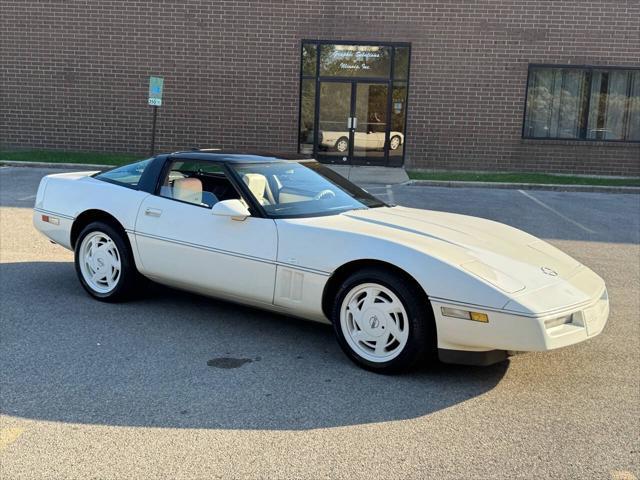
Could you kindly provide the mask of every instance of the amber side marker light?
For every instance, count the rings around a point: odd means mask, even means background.
[[[41,217],[43,222],[51,223],[51,224],[55,225],[59,225],[59,219],[55,217],[53,217],[46,215],[42,215]]]
[[[474,321],[484,323],[489,323],[488,315],[484,313],[446,307],[441,307],[441,311],[444,316]]]

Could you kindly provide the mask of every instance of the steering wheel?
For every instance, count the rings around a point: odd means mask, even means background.
[[[329,189],[326,189],[321,191],[315,195],[314,200],[324,200],[333,198],[336,196],[335,192]]]

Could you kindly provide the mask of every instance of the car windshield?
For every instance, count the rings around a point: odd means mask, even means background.
[[[229,164],[247,186],[253,197],[270,217],[302,217],[334,214],[350,210],[380,207],[386,204],[342,177],[330,169],[314,161],[288,162],[279,162],[240,164]]]

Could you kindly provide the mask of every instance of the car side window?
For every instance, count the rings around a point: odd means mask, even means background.
[[[100,173],[94,176],[94,178],[121,185],[133,188],[137,188],[141,177],[146,167],[150,164],[152,159],[147,159],[142,161],[111,169]]]
[[[159,196],[203,207],[210,208],[219,201],[239,197],[235,189],[227,177],[222,167],[214,162],[183,160],[176,159],[172,161],[165,175],[157,193]]]

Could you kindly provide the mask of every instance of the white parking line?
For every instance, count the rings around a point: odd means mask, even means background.
[[[572,224],[589,233],[595,234],[596,232],[592,230],[578,222],[568,217],[551,207],[546,204],[532,195],[522,190],[517,190],[523,195],[539,205],[555,214],[566,221]]]
[[[4,449],[17,440],[19,436],[23,433],[24,429],[20,428],[0,428],[0,451],[4,450]]]
[[[25,197],[16,199],[19,201],[24,201],[34,199],[36,198],[36,195],[32,195]]]
[[[637,480],[637,478],[632,472],[624,470],[614,470],[610,472],[611,474],[611,480]]]

